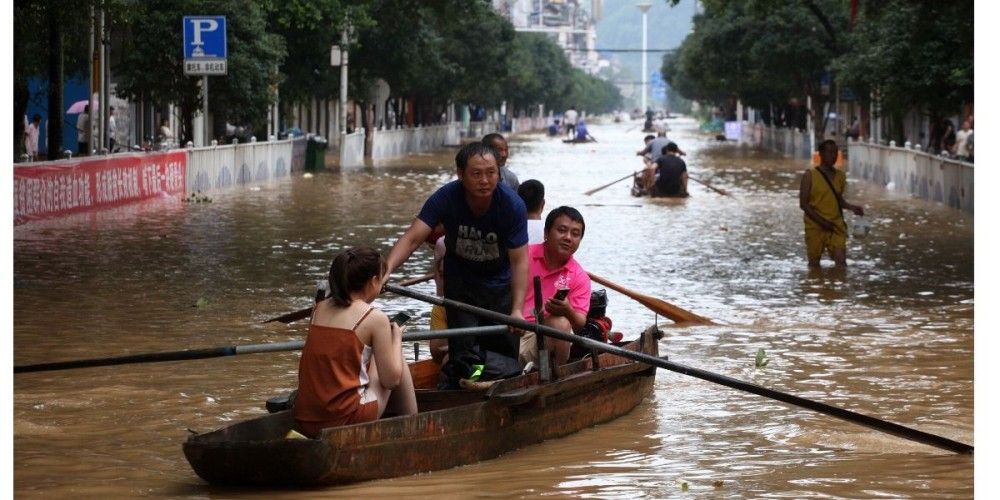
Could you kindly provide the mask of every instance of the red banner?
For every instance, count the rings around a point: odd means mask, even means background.
[[[55,217],[72,213],[121,205],[154,197],[163,192],[170,194],[184,194],[187,154],[184,150],[165,153],[143,153],[74,160],[66,160],[31,166],[14,166],[14,220],[16,226],[31,220]]]

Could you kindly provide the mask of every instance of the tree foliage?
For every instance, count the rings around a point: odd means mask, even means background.
[[[705,1],[705,13],[696,17],[694,30],[675,54],[669,54],[664,58],[663,75],[672,87],[686,97],[698,100],[721,103],[732,95],[758,108],[790,98],[818,94],[820,80],[830,59],[835,55],[829,33],[804,2],[793,0],[751,1],[741,2]],[[833,17],[837,23],[846,26],[846,17],[839,15]],[[838,10],[831,6],[827,12]]]
[[[273,86],[278,83],[277,68],[286,53],[281,37],[268,32],[263,10],[259,4],[234,0],[179,0],[170,2],[139,2],[133,5],[134,15],[129,26],[131,36],[126,38],[119,75],[118,94],[136,100],[145,98],[161,106],[171,103],[180,105],[184,124],[182,135],[191,139],[191,121],[194,111],[201,108],[200,77],[186,76],[183,71],[183,34],[181,30],[183,16],[195,13],[208,13],[227,16],[228,75],[221,77],[209,77],[209,101],[216,124],[224,126],[226,121],[237,123],[259,123],[265,120],[269,103],[274,102]]]
[[[340,79],[340,67],[330,65],[330,52],[332,45],[341,46],[341,32],[349,26],[355,32],[369,28],[373,21],[369,16],[372,0],[270,0],[262,6],[268,17],[268,31],[277,35],[284,41],[286,51],[289,56],[284,58],[279,68],[281,81],[279,87],[281,100],[293,103],[302,102],[312,98],[329,98],[339,95]]]
[[[91,23],[89,13],[95,1],[73,2],[66,0],[38,1],[20,0],[14,4],[14,117],[14,146],[15,159],[23,148],[22,134],[24,125],[23,121],[29,98],[28,79],[33,76],[47,75],[51,81],[48,90],[48,106],[50,110],[47,130],[48,146],[50,151],[56,152],[62,150],[63,120],[62,100],[63,76],[80,76],[88,72],[88,59],[87,51]],[[107,1],[110,6],[119,6],[120,2]]]
[[[831,63],[845,83],[859,91],[878,90],[885,108],[907,109],[915,103],[925,104],[932,115],[950,114],[962,104],[973,102],[974,67],[973,62],[973,1],[935,2],[929,1],[890,0],[883,2],[862,2],[855,29],[845,39],[849,49]]]
[[[662,72],[672,87],[687,98],[721,104],[732,97],[759,108],[793,98],[813,97],[814,107],[820,108],[828,97],[824,90],[834,91],[833,83],[850,88],[863,100],[875,89],[879,94],[888,113],[899,113],[924,105],[932,114],[945,113],[973,100],[973,0],[949,2],[894,0],[883,2],[860,2],[860,13],[852,30],[849,19],[849,2],[829,0],[703,0],[704,14],[695,17],[695,28],[676,53],[664,57]],[[823,89],[824,78],[832,85]]]
[[[617,87],[609,82],[587,74],[571,65],[558,45],[547,36],[535,33],[518,33],[514,40],[510,62],[506,68],[506,82],[507,96],[516,109],[525,109],[534,104],[543,104],[550,109],[560,110],[574,107],[594,113],[607,112],[621,107],[623,99]]]
[[[125,98],[150,102],[161,109],[168,104],[179,105],[183,118],[182,137],[190,138],[192,114],[202,107],[199,77],[185,76],[182,64],[182,16],[199,14],[227,16],[228,75],[208,78],[214,123],[260,124],[278,95],[283,103],[302,103],[314,98],[331,98],[339,93],[340,68],[330,66],[330,46],[341,44],[341,32],[350,27],[350,97],[363,102],[371,98],[367,93],[377,79],[386,80],[394,97],[410,98],[420,107],[438,113],[448,102],[479,104],[496,110],[504,100],[516,111],[542,104],[553,110],[573,106],[595,113],[621,106],[621,97],[615,87],[572,67],[562,50],[546,35],[516,32],[510,22],[494,11],[488,1],[446,0],[427,2],[412,0],[265,0],[256,3],[237,0],[168,0],[157,2],[126,0],[90,0],[110,11],[115,35],[122,37],[121,61],[112,70],[118,80],[117,93]],[[46,37],[32,34],[47,22],[45,13],[79,12],[80,8],[59,0],[48,2],[17,2],[17,43],[15,47],[15,75],[37,75],[45,65],[22,55],[39,52],[46,46]],[[73,34],[67,46],[66,69],[87,68],[86,46]],[[69,16],[55,25],[73,33],[90,29],[85,18]]]

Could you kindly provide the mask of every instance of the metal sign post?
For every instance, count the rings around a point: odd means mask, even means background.
[[[205,146],[209,145],[211,136],[208,120],[208,75],[227,75],[227,33],[225,16],[185,16],[183,20],[184,48],[184,75],[202,76],[203,123],[204,141]]]

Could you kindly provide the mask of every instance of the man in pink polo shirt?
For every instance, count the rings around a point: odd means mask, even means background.
[[[573,257],[585,233],[585,222],[579,211],[572,207],[562,206],[551,211],[546,218],[544,228],[545,239],[543,243],[528,246],[529,273],[529,284],[523,308],[524,319],[530,322],[535,322],[533,281],[535,276],[540,276],[544,311],[543,324],[570,333],[578,332],[584,327],[591,297],[591,285],[589,276]],[[527,333],[521,337],[519,356],[520,363],[537,362],[538,353],[534,333]],[[548,338],[546,342],[550,351],[554,352],[556,364],[566,364],[572,343]]]

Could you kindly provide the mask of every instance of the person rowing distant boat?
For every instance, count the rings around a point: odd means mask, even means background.
[[[667,197],[685,197],[689,196],[687,188],[688,178],[686,163],[679,157],[679,149],[675,143],[670,142],[663,148],[661,157],[656,160],[656,178],[653,195]]]
[[[647,157],[649,161],[655,163],[664,154],[663,149],[666,145],[672,142],[668,137],[665,130],[658,130],[657,135],[651,142],[647,142],[646,147],[639,151],[636,155]],[[677,153],[680,157],[687,154],[682,150],[678,149]]]

